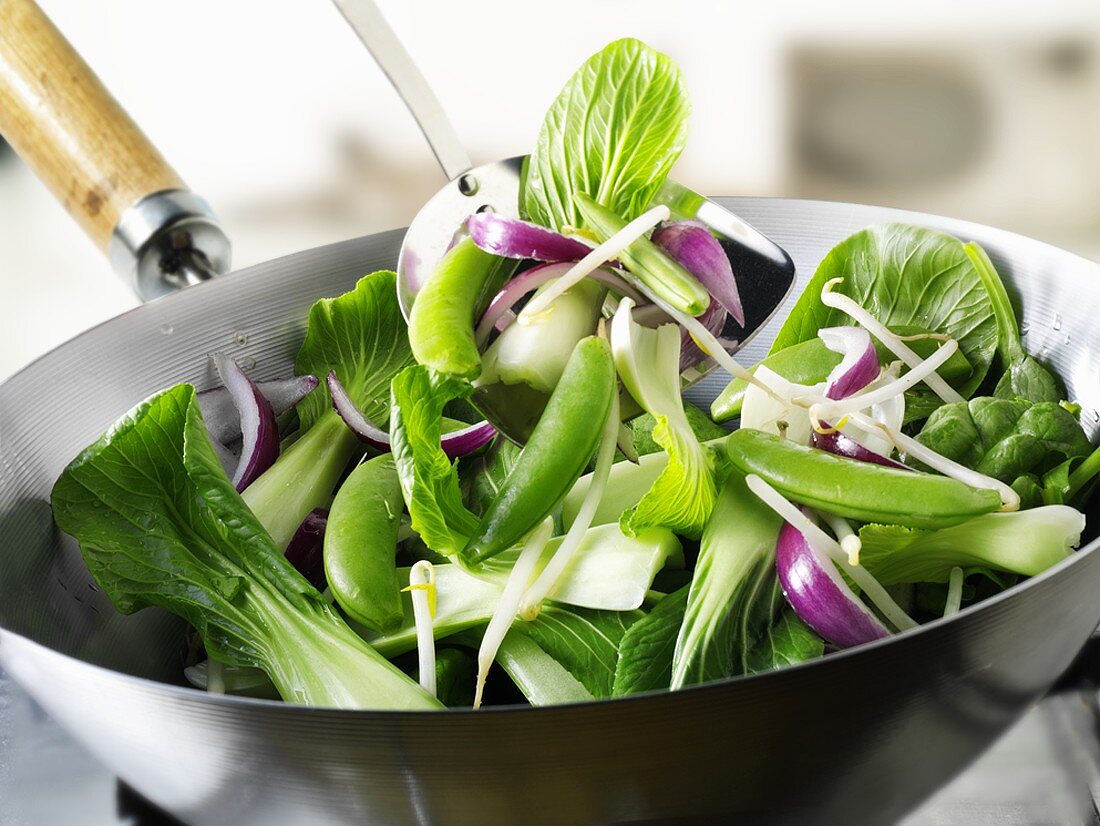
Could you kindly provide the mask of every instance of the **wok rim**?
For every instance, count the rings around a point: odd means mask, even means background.
[[[564,714],[582,714],[593,708],[617,709],[648,703],[670,704],[689,701],[708,693],[718,694],[738,686],[779,679],[787,673],[803,673],[862,656],[870,656],[884,647],[910,641],[967,619],[989,607],[996,606],[1054,578],[1100,548],[1100,535],[1046,570],[947,617],[936,618],[917,627],[815,659],[779,668],[690,685],[678,690],[652,690],[630,695],[541,706],[515,704],[484,707],[480,709],[446,708],[429,712],[405,710],[351,709],[293,704],[284,701],[229,694],[212,694],[196,687],[169,683],[116,670],[66,654],[0,625],[0,662],[6,637],[12,637],[51,656],[58,657],[143,691],[157,693],[169,699],[257,711],[281,708],[283,715],[321,717],[353,715],[357,719],[384,719],[390,721],[457,719],[464,720],[477,715],[538,715],[542,718]],[[780,202],[799,205],[867,209],[890,214],[874,222],[903,221],[921,225],[949,222],[957,226],[951,234],[973,228],[1020,240],[1100,272],[1100,263],[1045,241],[1012,231],[950,216],[855,202],[761,196],[706,196],[718,201]],[[0,382],[0,390],[61,349],[110,324],[144,311],[146,306],[163,306],[197,290],[218,290],[219,286],[273,264],[385,235],[406,233],[408,226],[380,231],[291,253],[246,267],[139,305],[97,323],[43,353]],[[795,290],[793,283],[783,301],[790,299]]]

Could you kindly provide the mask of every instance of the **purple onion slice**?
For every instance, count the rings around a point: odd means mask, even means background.
[[[485,251],[502,257],[516,259],[531,259],[547,262],[571,262],[579,260],[591,251],[591,247],[578,240],[569,238],[541,226],[489,212],[471,214],[467,221],[467,228],[475,245]]]
[[[334,370],[328,374],[326,380],[332,401],[333,407],[359,440],[385,453],[390,450],[390,438],[388,433],[379,428],[364,415],[339,381]],[[486,420],[458,430],[444,433],[441,438],[441,446],[446,455],[453,459],[465,456],[483,447],[495,438],[497,431]]]
[[[814,430],[811,435],[811,442],[813,447],[841,456],[865,462],[873,463],[902,470],[913,470],[907,466],[888,457],[873,451],[841,432],[820,433]]]
[[[825,396],[830,399],[837,400],[846,398],[861,390],[879,377],[881,366],[870,336],[864,328],[853,326],[839,326],[819,329],[818,335],[827,348],[842,355],[842,362],[831,371],[826,380]]]
[[[214,440],[226,445],[241,438],[240,416],[225,385],[199,392],[196,398],[207,428]],[[314,375],[256,382],[255,386],[271,405],[277,418],[316,389],[319,383]]]
[[[885,626],[851,590],[831,560],[815,551],[802,533],[786,521],[780,531],[776,546],[776,565],[778,577],[785,597],[798,616],[822,637],[842,649],[887,637],[890,633]]]
[[[275,413],[271,404],[235,362],[222,354],[213,354],[214,364],[238,411],[242,441],[241,452],[232,480],[238,492],[242,491],[264,471],[274,463],[279,454],[279,436]]]
[[[744,313],[735,278],[729,259],[720,243],[703,224],[695,221],[680,221],[662,224],[655,229],[651,236],[651,241],[659,246],[698,279],[716,301],[743,327],[745,323]]]
[[[289,542],[285,551],[285,557],[317,590],[324,590],[327,584],[323,560],[323,540],[329,511],[325,509],[317,508],[308,513]]]

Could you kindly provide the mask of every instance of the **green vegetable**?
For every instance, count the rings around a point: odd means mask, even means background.
[[[412,362],[405,325],[396,297],[396,278],[392,271],[379,271],[363,277],[351,291],[333,299],[321,299],[311,307],[305,338],[297,356],[296,369],[300,375],[313,374],[322,379],[321,385],[297,405],[303,435],[288,448],[271,467],[246,489],[244,499],[279,547],[285,547],[306,515],[315,508],[328,506],[339,478],[360,445],[332,408],[323,379],[333,369],[357,406],[374,422],[385,422],[389,414],[389,385],[392,378]]]
[[[673,689],[743,673],[747,668],[743,655],[771,623],[775,610],[760,611],[758,605],[770,600],[776,588],[775,550],[781,519],[749,490],[741,473],[731,472],[723,484],[716,506],[703,534],[683,622],[678,634],[670,684]]]
[[[607,485],[593,518],[592,526],[617,522],[623,512],[637,505],[645,494],[650,490],[669,464],[668,455],[662,451],[641,456],[638,463],[622,462],[612,465]],[[572,525],[591,483],[591,474],[585,474],[573,486],[562,502],[562,522],[565,529]]]
[[[710,453],[696,438],[685,413],[681,396],[679,368],[680,332],[675,325],[663,325],[655,329],[645,328],[632,320],[630,302],[624,299],[611,324],[611,338],[616,368],[625,388],[640,406],[657,420],[651,436],[668,454],[669,462],[654,483],[635,506],[621,513],[620,526],[625,534],[631,535],[647,527],[666,527],[690,538],[698,538],[710,516],[717,494],[713,463]]]
[[[383,455],[366,462],[355,469],[338,491],[330,511],[325,531],[323,552],[326,577],[334,597],[344,611],[359,623],[382,632],[398,629],[402,620],[401,589],[404,584],[397,580],[395,553],[402,503],[402,494],[392,455]]]
[[[1059,404],[1051,402],[1031,403],[1022,398],[979,397],[969,401],[944,405],[933,413],[917,436],[917,440],[938,453],[986,475],[1011,483],[1022,475],[1033,472],[1042,473],[1057,461],[1089,455],[1091,447],[1076,418]]]
[[[990,297],[976,269],[959,239],[941,232],[903,224],[880,224],[861,230],[833,248],[823,260],[774,341],[771,353],[817,337],[820,328],[852,323],[846,314],[821,304],[820,293],[826,282],[839,276],[845,279],[835,290],[853,298],[886,326],[914,325],[954,337],[974,372],[957,390],[967,397],[982,383],[997,346],[997,328]]]
[[[692,432],[698,441],[704,442],[725,437],[729,432],[713,422],[707,414],[691,403],[683,401],[683,409]],[[632,432],[632,441],[635,451],[641,456],[665,450],[653,439],[652,433],[657,421],[652,414],[646,413],[633,420],[630,424]]]
[[[591,701],[597,699],[575,676],[531,638],[513,628],[505,637],[498,650],[496,661],[514,682],[532,706],[539,706]]]
[[[688,589],[686,586],[662,598],[651,611],[628,628],[620,643],[618,657],[612,690],[613,696],[623,696],[642,692],[669,688],[672,671],[674,649],[687,602]]]
[[[604,338],[590,337],[578,343],[535,429],[503,486],[486,510],[463,551],[463,557],[470,562],[481,562],[511,547],[556,508],[585,469],[594,454],[609,413],[615,386],[615,372],[610,348]]]
[[[818,336],[771,353],[749,370],[754,373],[758,366],[763,365],[792,383],[811,386],[825,381],[830,373],[841,361],[841,355],[827,348]],[[748,383],[741,379],[733,379],[711,405],[711,414],[716,422],[724,422],[739,417]],[[965,383],[972,373],[971,366],[961,351],[956,351],[936,372],[956,389]],[[920,384],[906,392],[906,421],[916,420],[916,416],[910,415],[910,408],[923,406],[924,401],[931,393],[925,385]],[[917,339],[906,342],[920,357],[927,358],[937,350],[942,342],[932,339]],[[906,325],[890,327],[892,331],[901,336],[925,335],[927,330]],[[896,356],[878,341],[873,339],[880,361],[885,364],[896,360]],[[942,403],[936,396],[932,402],[935,407]],[[903,366],[902,375],[909,369]]]
[[[884,585],[906,582],[946,582],[952,567],[970,568],[979,567],[1029,576],[1033,576],[1066,558],[1078,543],[1085,524],[1085,517],[1073,508],[1062,505],[1051,505],[1010,513],[986,514],[953,526],[933,531],[913,530],[894,525],[867,525],[859,530],[862,547],[860,554],[860,563]]]
[[[694,317],[704,312],[711,302],[711,296],[694,276],[647,238],[641,236],[620,253],[620,258],[632,275],[640,281],[658,297],[673,307]],[[575,195],[577,205],[584,219],[584,226],[592,232],[600,242],[605,241],[625,227],[628,223],[619,214],[595,201],[583,193]]]
[[[998,383],[993,395],[1005,398],[1022,398],[1032,402],[1058,402],[1064,398],[1064,389],[1056,378],[1024,350],[1014,312],[1004,285],[985,251],[973,241],[963,246],[990,297],[998,329],[998,350],[1005,367],[1005,371]]]
[[[154,604],[181,616],[199,631],[209,655],[222,663],[262,668],[288,702],[345,708],[438,709],[439,703],[355,635],[315,589],[296,572],[235,491],[215,455],[190,385],[178,385],[138,405],[69,465],[54,485],[51,500],[57,525],[77,539],[86,563],[100,586],[123,614]]]
[[[466,650],[449,647],[436,650],[436,693],[439,700],[448,708],[472,708],[474,696],[473,691],[476,672],[476,661]],[[419,673],[415,673],[413,678],[419,680]]]
[[[522,181],[521,206],[532,221],[557,230],[582,225],[573,199],[581,191],[631,220],[646,210],[684,147],[690,103],[679,70],[672,60],[635,39],[623,39],[613,42],[587,60],[570,79],[548,111]]]
[[[447,252],[432,275],[418,292],[410,314],[408,336],[412,351],[419,363],[435,371],[468,379],[477,378],[481,369],[481,359],[474,337],[476,316],[486,302],[512,272],[516,262],[491,255],[479,249],[470,238],[464,238]]]
[[[793,611],[788,609],[767,630],[748,653],[746,660],[746,671],[752,673],[777,669],[797,664],[821,657],[824,653],[824,643]]]
[[[1001,502],[997,491],[974,488],[954,479],[857,461],[791,442],[780,437],[753,430],[737,430],[726,439],[727,455],[734,466],[744,474],[756,473],[790,500],[829,513],[865,522],[876,522],[922,528],[937,528],[959,523],[971,517],[999,510]]]
[[[469,462],[466,462],[460,472],[467,507],[478,516],[482,515],[489,504],[498,494],[521,454],[521,448],[513,442],[499,437],[487,452]]]

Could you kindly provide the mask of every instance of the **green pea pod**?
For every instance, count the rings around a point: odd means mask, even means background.
[[[640,238],[631,244],[621,253],[620,258],[631,273],[663,300],[673,307],[694,317],[700,315],[710,304],[711,296],[698,280],[683,267],[646,238]],[[576,204],[584,219],[586,227],[594,233],[601,242],[606,240],[626,226],[627,222],[614,212],[599,204],[587,195],[578,192],[575,197]]]
[[[1000,510],[1000,495],[994,490],[975,488],[948,477],[882,466],[838,456],[756,430],[742,429],[726,438],[726,452],[732,464],[744,474],[757,474],[788,499],[821,511],[864,522],[898,525],[915,528],[943,528],[982,514]]]
[[[482,561],[511,547],[553,511],[584,472],[597,448],[616,388],[616,377],[611,350],[607,340],[588,336],[576,345],[537,425],[510,473],[486,509],[478,527],[462,554],[470,563]]]
[[[443,257],[434,273],[417,295],[409,318],[408,335],[413,355],[419,363],[439,372],[472,379],[480,375],[481,359],[474,337],[475,315],[491,292],[495,291],[517,263],[482,251],[468,237],[459,242]]]
[[[827,348],[821,339],[816,337],[770,354],[749,370],[754,373],[757,366],[763,365],[792,383],[810,385],[825,381],[829,374],[841,361],[841,355]],[[716,422],[725,422],[740,416],[748,382],[735,378],[712,403],[711,416]],[[972,367],[961,350],[957,350],[936,372],[951,385],[960,385],[972,374]],[[929,358],[942,342],[932,339],[917,339],[907,343],[922,358]],[[905,336],[925,334],[925,329],[907,326],[897,326],[890,329],[899,335]],[[880,360],[884,363],[895,360],[895,355],[875,339],[874,344]]]
[[[395,555],[402,499],[399,481],[392,456],[385,453],[358,466],[339,489],[330,510],[324,538],[323,554],[326,577],[336,601],[351,618],[381,634],[400,628],[403,616],[400,585],[397,577]]]

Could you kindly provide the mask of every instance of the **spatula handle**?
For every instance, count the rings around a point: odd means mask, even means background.
[[[204,276],[193,268],[218,272],[228,268],[228,245],[208,206],[193,194],[66,39],[33,0],[0,0],[0,132],[115,266],[134,281],[135,288],[145,299]],[[175,260],[168,260],[167,251],[175,243]]]

